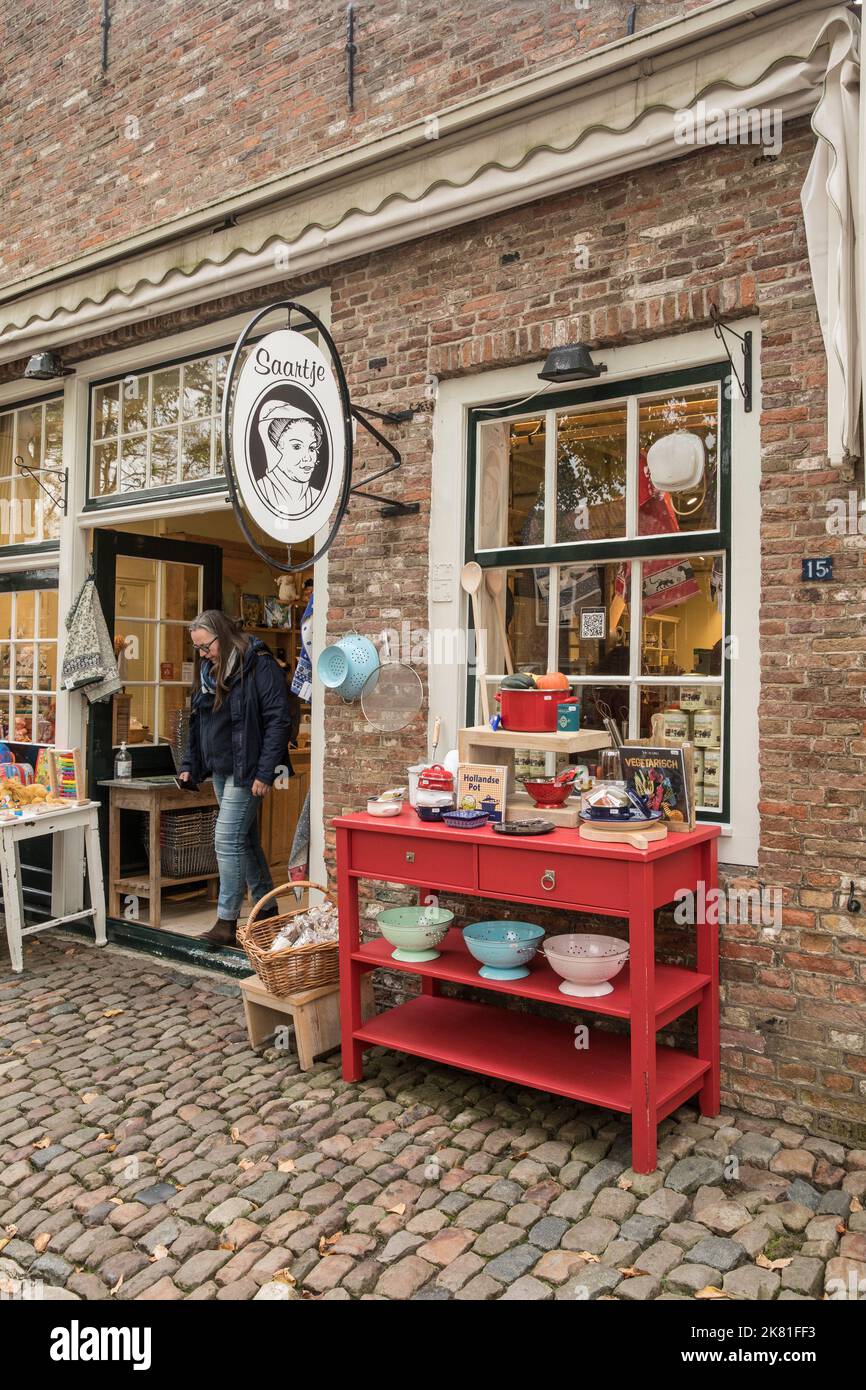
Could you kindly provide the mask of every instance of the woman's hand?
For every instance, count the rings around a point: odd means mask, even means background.
[[[259,779],[255,779],[251,788],[253,796],[263,797],[271,790],[270,785]]]
[[[191,781],[190,773],[187,771],[183,771],[178,775],[178,780],[185,783]]]

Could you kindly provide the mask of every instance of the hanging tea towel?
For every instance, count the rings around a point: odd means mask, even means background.
[[[111,641],[92,575],[87,577],[65,620],[68,636],[61,673],[61,684],[66,690],[84,689],[90,703],[105,702],[122,687]]]

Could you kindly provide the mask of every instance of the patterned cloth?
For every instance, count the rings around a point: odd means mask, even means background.
[[[123,688],[112,645],[92,575],[85,580],[65,620],[68,636],[61,672],[61,686],[68,690],[84,689],[90,703],[105,702]]]

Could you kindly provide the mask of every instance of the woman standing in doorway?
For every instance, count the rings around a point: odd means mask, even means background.
[[[217,923],[199,939],[214,948],[235,944],[238,918],[248,885],[253,904],[274,888],[259,838],[257,814],[261,798],[268,794],[280,768],[291,769],[287,756],[290,715],[285,678],[274,657],[258,639],[239,630],[238,625],[219,610],[205,610],[192,623],[189,634],[201,660],[199,690],[193,695],[189,742],[179,780],[196,784],[211,775],[219,806],[214,845],[220,874]],[[275,915],[278,909],[274,902],[261,915]]]

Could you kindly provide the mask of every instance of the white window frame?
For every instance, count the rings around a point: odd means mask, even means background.
[[[524,398],[545,385],[538,380],[541,362],[439,382],[434,412],[430,539],[429,620],[431,653],[452,654],[455,659],[432,662],[429,669],[430,715],[443,718],[440,747],[455,747],[465,704],[467,673],[463,637],[468,623],[468,605],[458,582],[465,553],[465,520],[468,474],[468,426],[470,410]],[[759,318],[738,322],[738,331],[753,332],[753,410],[747,414],[735,393],[731,411],[731,514],[732,554],[730,631],[736,656],[731,685],[731,787],[730,820],[722,826],[719,855],[723,862],[746,866],[757,865],[759,836],[758,705],[760,689],[759,665],[761,336]],[[635,345],[595,351],[594,357],[608,366],[607,382],[684,369],[718,361],[721,347],[710,329]]]

